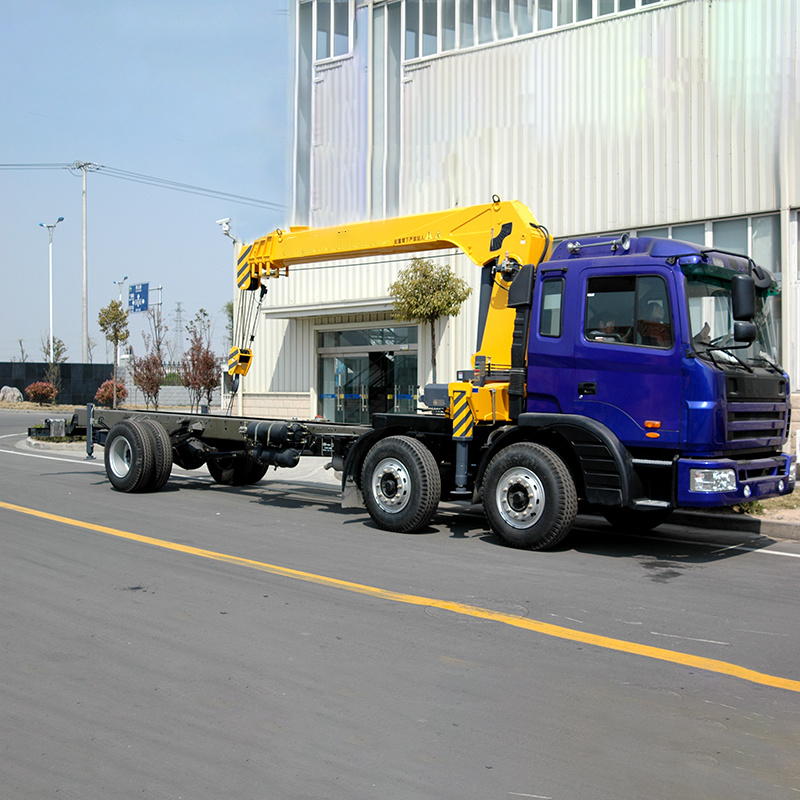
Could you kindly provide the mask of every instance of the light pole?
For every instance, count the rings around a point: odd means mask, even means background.
[[[116,281],[112,282],[119,287],[119,300],[121,308],[120,310],[122,310],[123,287],[128,278],[127,274],[121,281]],[[119,362],[119,344],[117,344],[116,349],[116,361]]]
[[[49,240],[49,345],[50,363],[54,363],[55,359],[54,348],[53,325],[53,236],[54,230],[57,224],[63,221],[64,217],[59,217],[53,224],[39,223],[40,225],[48,230]]]
[[[231,239],[233,246],[233,296],[236,297],[238,292],[236,283],[238,248],[242,243],[235,234],[231,231],[231,218],[226,218],[215,221],[221,227],[223,235]],[[234,398],[237,400],[238,412],[239,416],[243,415],[244,376],[238,374],[233,377],[231,385],[232,394],[227,414],[231,414]],[[232,331],[232,338],[231,345],[235,345],[236,331],[235,325]],[[236,304],[234,301],[234,315],[236,310]]]
[[[119,302],[122,303],[122,290],[124,285],[127,280],[128,276],[126,274],[121,281],[116,281],[112,282],[119,287]]]

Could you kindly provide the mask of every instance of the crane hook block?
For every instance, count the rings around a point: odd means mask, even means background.
[[[249,370],[252,360],[252,351],[247,349],[232,347],[229,354],[228,363],[228,373],[231,375],[240,375],[245,376]]]

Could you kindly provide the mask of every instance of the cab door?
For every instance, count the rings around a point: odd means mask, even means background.
[[[680,310],[672,274],[665,270],[634,273],[629,268],[624,272],[610,275],[608,269],[589,269],[583,274],[582,325],[575,339],[574,381],[572,411],[592,418],[608,426],[627,447],[678,447],[680,434],[682,354],[680,344]]]

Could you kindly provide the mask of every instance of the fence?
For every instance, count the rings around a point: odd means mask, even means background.
[[[101,384],[112,376],[114,364],[86,364],[65,362],[60,365],[60,375],[61,389],[55,401],[60,404],[71,405],[83,405],[89,402],[94,402],[94,396]],[[25,397],[25,388],[32,383],[45,380],[49,364],[45,362],[0,362],[0,386],[9,386],[19,389]]]

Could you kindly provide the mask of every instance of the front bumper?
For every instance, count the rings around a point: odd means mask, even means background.
[[[688,508],[705,508],[730,506],[792,493],[795,486],[795,456],[784,453],[779,456],[749,460],[717,459],[679,459],[677,478],[677,506]],[[703,481],[696,480],[696,470],[719,474],[718,486],[725,488],[692,491]]]

